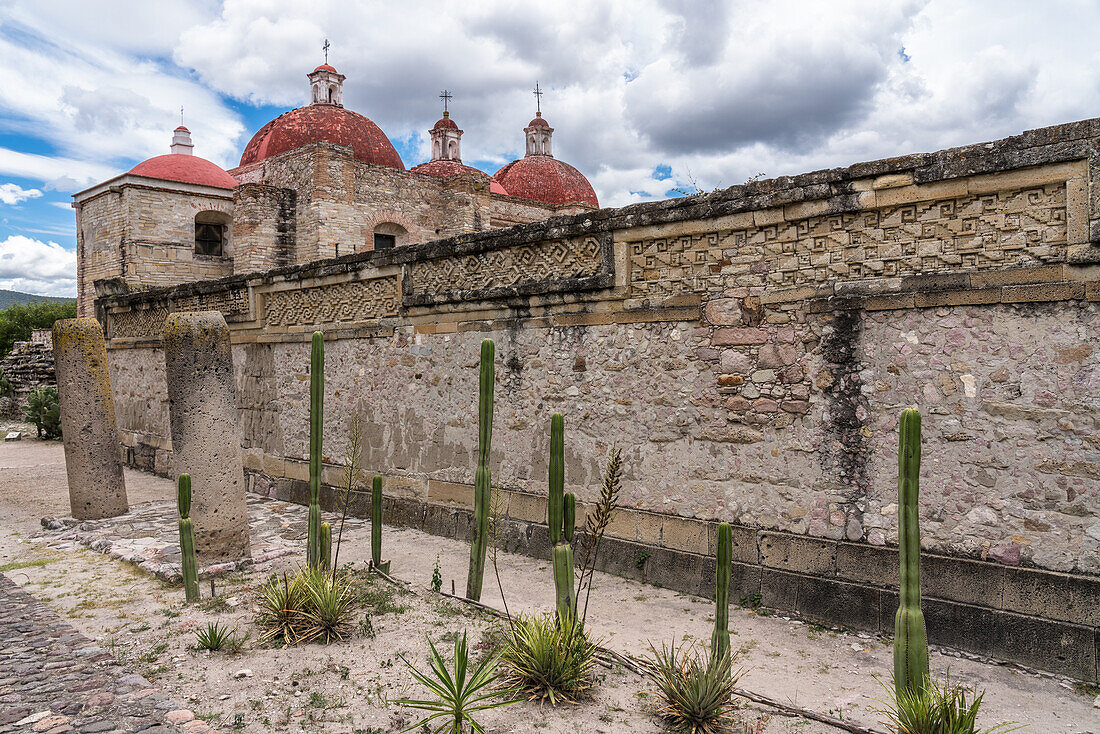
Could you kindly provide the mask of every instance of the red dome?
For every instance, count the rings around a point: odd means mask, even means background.
[[[404,170],[403,162],[386,135],[373,121],[359,114],[335,105],[314,104],[287,112],[268,123],[255,134],[244,150],[239,165],[244,166],[314,142],[327,142],[350,146],[357,160]]]
[[[458,129],[457,124],[447,116],[445,116],[437,121],[433,127],[433,129]]]
[[[490,193],[505,195],[509,195],[507,190],[496,179],[491,179],[490,184]]]
[[[489,175],[477,169],[452,160],[434,160],[429,162],[423,163],[409,169],[412,172],[437,176],[442,177],[448,177],[461,174],[475,174],[481,176]]]
[[[595,207],[599,206],[596,195],[589,182],[576,168],[547,155],[531,155],[505,165],[493,175],[493,179],[502,184],[510,195],[555,204],[581,202]]]
[[[140,163],[130,170],[129,174],[165,180],[230,189],[237,187],[237,181],[224,170],[212,162],[193,155],[174,153],[155,157]]]
[[[318,66],[314,70],[314,72],[321,71],[327,71],[335,73],[338,73],[336,69],[326,63]]]
[[[540,126],[541,127],[550,127],[547,121],[539,115],[530,121],[528,127]]]

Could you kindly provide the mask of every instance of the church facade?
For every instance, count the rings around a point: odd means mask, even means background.
[[[255,272],[375,249],[386,249],[597,209],[597,196],[582,173],[552,156],[552,129],[539,112],[525,129],[526,154],[491,176],[461,162],[462,131],[447,113],[431,128],[432,160],[408,169],[384,132],[372,120],[342,106],[343,75],[326,63],[309,73],[310,104],[284,113],[261,128],[246,146],[238,166],[228,171],[194,154],[190,131],[181,125],[174,131],[170,153],[144,161],[126,173],[73,195],[77,221],[78,311],[91,316],[96,295],[116,294]]]

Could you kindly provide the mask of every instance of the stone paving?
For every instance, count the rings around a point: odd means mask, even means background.
[[[136,564],[158,578],[176,582],[181,576],[176,502],[157,501],[133,505],[127,514],[112,518],[82,521],[71,518],[42,518],[43,529],[34,539],[51,548],[64,551],[84,547]],[[277,558],[301,552],[302,540],[307,534],[308,509],[300,505],[275,500],[249,493],[247,499],[252,558],[237,562],[213,565],[200,569],[201,574],[211,576],[237,569],[245,565],[261,566]],[[333,524],[334,532],[340,517],[330,513],[322,513],[322,519]],[[346,530],[365,524],[362,519],[347,517]]]
[[[130,673],[116,664],[112,656],[64,622],[42,603],[0,573],[0,733],[21,732],[98,734],[112,732],[143,732],[147,734],[167,734],[176,730],[168,721],[168,711],[179,717],[181,705],[141,676]],[[201,729],[211,731],[204,722]]]

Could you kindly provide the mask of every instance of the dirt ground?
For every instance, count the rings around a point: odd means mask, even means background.
[[[291,569],[299,559],[283,558],[262,569],[219,578],[213,599],[205,582],[200,606],[184,606],[182,591],[136,570],[134,566],[88,550],[56,552],[30,540],[43,516],[69,514],[63,454],[60,443],[28,440],[0,444],[0,571],[67,617],[73,625],[176,696],[203,719],[222,730],[366,732],[399,731],[415,721],[415,712],[389,703],[398,697],[422,695],[398,656],[424,666],[428,638],[447,647],[465,628],[473,645],[489,638],[499,623],[491,616],[428,590],[437,558],[445,587],[464,590],[468,545],[386,525],[382,555],[392,560],[392,575],[411,583],[411,591],[401,591],[378,579],[370,582],[366,612],[374,631],[341,643],[278,649],[250,645],[239,655],[195,652],[194,630],[216,619],[255,636],[254,589],[274,570]],[[877,679],[890,679],[891,641],[872,636],[833,631],[786,618],[733,608],[730,617],[732,643],[747,671],[739,685],[760,694],[882,730],[881,716],[874,711],[885,692]],[[1010,720],[1042,734],[1100,731],[1100,710],[1092,706],[1096,691],[1065,680],[934,651],[932,670],[985,691],[982,722],[987,726]],[[611,649],[636,655],[646,654],[650,641],[709,641],[714,609],[709,601],[598,573],[588,615],[589,629]],[[485,712],[481,720],[491,732],[662,732],[652,713],[648,682],[627,670],[601,668],[592,701],[556,707],[524,703]],[[525,557],[501,554],[500,571],[511,612],[550,610],[554,604],[549,564]],[[746,703],[739,716],[750,731],[808,733],[837,731],[823,724],[778,714],[775,710]],[[174,485],[164,478],[126,471],[130,504],[174,498]],[[340,560],[364,568],[370,553],[368,526],[345,534]],[[487,572],[483,602],[500,609],[500,593]]]

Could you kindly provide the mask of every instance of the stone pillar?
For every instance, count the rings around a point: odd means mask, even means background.
[[[204,566],[250,557],[250,548],[236,387],[228,327],[221,313],[216,311],[170,313],[164,325],[164,342],[174,475],[186,472],[191,476],[193,492],[190,516],[193,520],[195,544],[199,565]]]
[[[103,329],[95,317],[57,320],[53,327],[53,349],[71,512],[76,519],[99,519],[126,514],[128,504]]]

